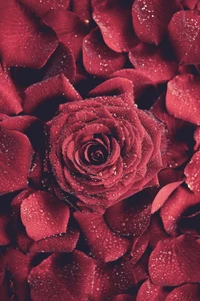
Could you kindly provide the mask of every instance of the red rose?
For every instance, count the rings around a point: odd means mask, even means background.
[[[119,201],[139,191],[144,188],[157,184],[157,172],[162,168],[161,155],[161,146],[162,128],[151,114],[140,110],[134,105],[132,93],[116,95],[117,89],[126,89],[131,82],[123,78],[112,79],[97,87],[92,93],[93,95],[100,94],[110,94],[107,90],[110,85],[115,87],[115,95],[111,96],[99,96],[81,101],[76,101],[62,105],[57,116],[53,120],[48,123],[49,127],[49,161],[58,185],[64,194],[57,192],[62,199],[67,197],[66,193],[74,194],[77,197],[87,206],[94,206],[99,205],[106,208]]]

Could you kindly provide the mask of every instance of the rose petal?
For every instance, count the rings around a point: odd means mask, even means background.
[[[101,35],[101,34],[98,29],[94,29],[96,30],[91,31],[85,38],[83,42],[83,63],[86,70],[89,73],[96,76],[100,76],[105,77],[109,75],[113,72],[120,69],[124,66],[126,59],[126,57],[122,54],[117,53],[113,51],[105,44]]]
[[[146,230],[139,238],[136,238],[133,244],[130,254],[132,257],[132,263],[135,264],[138,262],[138,261],[142,256],[146,250],[149,242],[149,234]]]
[[[200,203],[199,198],[199,197],[185,188],[180,186],[174,191],[165,203],[163,207],[161,209],[160,213],[164,226],[165,229],[169,234],[173,235],[177,235],[178,229],[178,222],[185,210],[187,210],[189,207],[197,204]]]
[[[156,87],[155,83],[148,77],[141,72],[135,69],[122,69],[115,72],[110,76],[113,77],[119,77],[126,78],[132,81],[133,85],[134,97],[135,102],[140,106],[141,102],[141,98],[144,97],[145,99],[145,104],[151,102],[151,94],[154,94]],[[148,94],[148,99],[147,97]]]
[[[177,57],[181,64],[199,64],[200,62],[200,17],[197,11],[193,10],[189,10],[185,11],[183,10],[174,14],[169,25],[169,37],[172,45]]]
[[[135,69],[139,71],[150,79],[156,83],[160,83],[168,81],[176,75],[178,71],[178,65],[173,57],[171,57],[171,52],[168,48],[168,46],[162,44],[158,47],[151,45],[141,43],[129,53],[129,58]]]
[[[98,264],[95,273],[93,290],[91,294],[90,299],[94,301],[103,301],[108,300],[115,295],[122,294],[129,289],[134,288],[140,281],[145,279],[146,275],[144,272],[144,267],[142,262],[136,267],[134,267],[129,257],[124,256],[117,261],[110,263],[105,264],[101,263]],[[133,299],[134,301],[134,296]]]
[[[167,239],[163,241],[158,242],[157,246],[153,251],[150,256],[149,263],[149,272],[151,280],[154,284],[164,286],[175,286],[180,285],[186,282],[200,282],[200,245],[196,242],[194,238],[182,235],[177,238],[171,239]]]
[[[126,294],[121,294],[119,295],[118,295],[112,298],[111,301],[135,301],[135,299],[136,301],[135,296]]]
[[[26,231],[29,237],[36,241],[46,237],[64,232],[66,232],[66,230],[69,218],[69,209],[66,204],[62,202],[48,193],[43,191],[39,191],[30,195],[28,198],[24,199],[21,205],[21,216],[22,222],[26,228]]]
[[[30,249],[30,253],[35,254],[33,253],[44,252],[48,252],[48,253],[52,252],[56,253],[61,252],[67,252],[65,253],[72,252],[75,248],[79,237],[79,233],[78,230],[70,230],[66,233],[61,235],[62,234],[51,236],[53,237],[48,237],[33,243]]]
[[[194,138],[196,142],[194,149],[196,151],[200,149],[200,127],[197,127],[197,128],[194,134]]]
[[[41,299],[44,301],[53,300],[62,300],[64,295],[65,300],[72,301],[77,300],[84,301],[86,300],[91,290],[92,286],[94,271],[95,266],[92,259],[88,257],[83,253],[79,251],[74,251],[73,253],[67,254],[66,253],[54,254],[50,256],[46,259],[38,266],[33,268],[30,273],[28,279],[31,290],[31,297],[33,301],[40,301]]]
[[[29,170],[31,163],[33,153],[32,148],[28,139],[25,135],[16,131],[7,130],[2,127],[0,129],[0,142],[1,140],[0,149],[0,195],[7,193],[15,191],[26,188],[28,183],[27,179]]]
[[[169,235],[165,232],[162,221],[160,217],[160,216],[155,214],[151,217],[151,221],[150,225],[148,229],[149,229],[149,245],[150,245],[152,249],[154,249],[159,241],[164,239],[169,238]]]
[[[168,294],[167,290],[166,290],[161,286],[154,285],[149,279],[142,284],[138,292],[137,296],[136,301],[161,301],[165,300],[165,299]]]
[[[132,4],[130,0],[125,4],[119,0],[105,1],[101,1],[97,0],[93,2],[93,18],[99,27],[103,36],[104,40],[108,47],[117,52],[125,52],[129,51],[139,43],[133,31],[132,25],[131,6]]]
[[[199,104],[200,82],[199,78],[197,78],[190,74],[183,74],[176,77],[168,83],[167,89],[166,100],[166,107],[169,113],[175,117],[183,120],[188,121],[197,125],[200,124],[200,109]]]
[[[114,78],[107,80],[101,84],[91,91],[90,90],[89,96],[91,97],[109,95],[113,95],[117,96],[119,95],[127,105],[133,105],[134,100],[133,91],[133,85],[131,81],[125,78],[120,78]],[[112,102],[112,99],[110,99],[109,103],[115,105],[116,101]]]
[[[13,278],[13,288],[18,300],[28,300],[29,298],[29,289],[28,285],[27,280],[28,275],[31,269],[31,262],[33,258],[33,257],[29,255],[25,255],[21,252],[18,250],[11,247],[6,251],[5,255],[5,259],[6,265]]]
[[[84,20],[86,24],[88,24],[92,18],[91,13],[91,1],[89,0],[83,0],[81,1],[77,0],[73,0],[71,1],[72,11],[75,13],[79,16]]]
[[[186,176],[186,182],[190,190],[192,190],[195,194],[199,195],[200,191],[200,174],[199,170],[200,166],[200,151],[199,151],[195,153],[190,161],[185,168],[184,172]]]
[[[3,114],[13,115],[14,114],[18,114],[21,112],[22,112],[21,100],[14,85],[11,80],[9,76],[8,72],[2,70],[1,66],[0,69],[0,112]]]
[[[1,214],[0,217],[0,230],[1,228],[0,235],[0,246],[3,246],[8,245],[11,241],[8,229],[9,227],[10,221],[10,217],[7,212],[7,214]]]
[[[52,1],[46,0],[39,1],[29,0],[20,0],[20,4],[21,3],[27,7],[39,16],[41,16],[45,15],[48,11],[53,10],[63,9],[67,9],[69,6],[70,0],[50,0]]]
[[[55,10],[50,10],[48,14],[43,18],[46,24],[52,28],[55,32],[60,42],[64,43],[71,51],[74,55],[76,59],[78,59],[81,53],[82,47],[82,43],[83,39],[86,35],[88,32],[88,27],[86,23],[77,15],[72,12],[62,9],[59,9]]]
[[[194,301],[198,301],[200,298],[200,286],[196,284],[186,284],[184,285],[174,289],[167,297],[165,301],[185,301],[189,300]]]
[[[58,107],[59,103],[58,99],[60,98],[60,102],[67,101],[74,101],[81,100],[81,98],[77,91],[73,87],[68,80],[64,75],[59,75],[31,86],[25,90],[25,94],[24,111],[29,114],[35,112],[41,115],[42,104],[45,111],[43,114],[48,116],[48,115],[45,109],[45,105],[47,105],[49,111],[50,104],[52,106],[51,110],[54,115],[55,111],[55,106]]]
[[[116,236],[110,229],[106,224],[102,216],[98,214],[94,213],[90,214],[86,214],[75,212],[74,215],[82,230],[92,253],[99,258],[105,262],[114,261],[126,253],[130,245],[130,243],[127,239]]]
[[[162,188],[158,193],[154,199],[152,204],[151,213],[153,214],[161,208],[173,191],[184,182],[182,181],[177,181],[179,182],[174,182],[167,185]]]
[[[145,1],[141,0],[137,0],[133,2],[132,11],[132,16],[134,29],[136,34],[141,41],[148,43],[154,43],[157,45],[159,44],[167,30],[168,24],[170,20],[174,13],[181,9],[182,7],[177,0],[173,0],[167,3],[165,0],[158,0],[154,1],[146,0]]]
[[[69,48],[64,45],[65,44],[59,43],[58,47],[56,49],[45,66],[46,70],[45,71],[45,76],[44,74],[43,80],[45,80],[58,75],[62,74],[72,82],[74,81],[76,72],[76,68],[74,58]]]
[[[56,48],[58,44],[55,34],[50,30],[44,29],[39,26],[25,11],[16,1],[12,0],[7,1],[3,0],[0,5],[0,52],[3,58],[3,62],[7,65],[12,66],[24,66],[32,68],[41,68],[46,62]]]
[[[145,231],[149,224],[150,220],[150,205],[148,195],[145,195],[145,193],[139,193],[133,196],[110,207],[106,210],[105,217],[106,221],[113,230],[118,233],[122,235],[128,235],[139,236]]]
[[[194,9],[199,0],[182,0],[181,3],[183,6],[187,8],[192,10],[193,9]]]
[[[0,259],[0,286],[2,283],[4,278],[5,272],[5,263],[4,258],[1,254]]]

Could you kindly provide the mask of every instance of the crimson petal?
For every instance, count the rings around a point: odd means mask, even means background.
[[[105,219],[111,228],[116,232],[122,235],[128,235],[139,236],[145,231],[149,224],[150,220],[150,201],[148,195],[141,193],[135,195],[108,208],[105,214]]]
[[[34,68],[41,68],[46,62],[51,55],[57,47],[58,43],[56,36],[51,30],[44,29],[39,26],[25,11],[16,1],[12,0],[7,1],[3,0],[0,3],[0,52],[3,58],[3,62],[7,65],[12,66],[20,66]]]
[[[118,295],[112,298],[111,301],[135,301],[135,297],[132,295],[125,294],[122,294]]]
[[[18,114],[21,112],[22,112],[21,100],[14,85],[11,80],[9,76],[8,72],[2,70],[1,66],[0,69],[0,95],[1,93],[0,102],[0,113],[3,114],[11,115]]]
[[[159,210],[163,205],[171,194],[177,187],[181,185],[183,181],[177,181],[179,182],[175,182],[167,184],[167,185],[160,189],[153,201],[151,211],[152,214]]]
[[[189,301],[187,300],[195,301],[199,301],[200,299],[200,285],[196,284],[186,284],[184,285],[174,289],[167,297],[165,301]]]
[[[197,125],[200,124],[200,108],[199,104],[200,84],[200,79],[191,74],[184,74],[182,75],[176,76],[173,80],[169,81],[167,88],[166,101],[166,107],[169,113],[175,117],[192,123]]]
[[[169,27],[169,37],[178,59],[182,64],[200,64],[200,17],[197,11],[193,10],[188,10],[186,11],[182,10],[182,11],[175,13],[170,22]]]
[[[52,1],[46,0],[39,1],[31,0],[20,0],[19,2],[26,6],[28,8],[32,11],[36,13],[38,16],[42,16],[51,10],[57,10],[61,8],[66,9],[69,7],[70,0],[50,0]]]
[[[24,199],[21,205],[21,216],[22,222],[26,228],[26,231],[29,237],[36,241],[37,241],[43,238],[64,232],[66,232],[66,230],[69,218],[69,209],[66,204],[62,202],[48,193],[43,191],[38,191],[35,193],[31,194],[28,198]]]
[[[129,53],[129,58],[135,69],[139,71],[156,83],[160,83],[168,81],[176,75],[178,71],[178,65],[174,58],[169,57],[169,51],[166,51],[166,45],[161,45],[158,47],[151,45],[141,43]]]
[[[199,195],[200,193],[200,151],[199,151],[195,153],[190,161],[185,168],[184,172],[186,176],[186,182],[190,190],[192,190],[195,194]]]
[[[35,111],[43,104],[51,104],[54,99],[54,103],[55,101],[55,96],[56,98],[56,103],[58,106],[58,97],[66,97],[65,101],[74,101],[81,100],[81,98],[77,91],[76,91],[70,83],[68,79],[62,74],[61,74],[54,77],[33,85],[31,86],[25,90],[25,94],[24,111],[29,114],[34,112]]]
[[[31,290],[31,300],[36,301],[45,301],[62,300],[64,295],[65,300],[72,301],[77,300],[82,301],[86,300],[91,290],[93,281],[94,271],[95,266],[93,260],[80,251],[74,251],[73,253],[67,254],[66,253],[54,254],[50,256],[46,259],[39,265],[31,270],[28,280]]]
[[[28,184],[28,174],[30,167],[33,153],[31,145],[27,137],[23,134],[19,132],[5,129],[0,126],[0,142],[1,140],[0,149],[0,195],[22,189],[26,188]]]
[[[126,59],[126,57],[122,54],[117,53],[110,49],[105,43],[98,29],[94,29],[96,30],[91,31],[85,38],[83,42],[83,60],[84,66],[87,72],[93,75],[105,77],[109,75],[113,72],[120,69],[124,66]]]
[[[30,253],[34,254],[40,252],[55,252],[53,253],[62,252],[67,252],[65,253],[72,252],[75,248],[79,237],[79,233],[78,230],[68,230],[67,233],[56,235],[49,237],[47,237],[38,241],[33,243],[30,248]]]
[[[119,77],[126,78],[132,81],[133,85],[134,95],[135,102],[137,103],[144,94],[150,96],[148,92],[151,91],[156,90],[156,86],[154,82],[147,76],[142,73],[141,71],[134,69],[122,69],[113,73],[110,77]],[[144,99],[147,101],[149,101],[150,100]]]
[[[127,239],[116,236],[116,234],[112,232],[105,222],[103,216],[95,213],[89,214],[85,214],[77,212],[74,215],[80,226],[88,243],[92,253],[96,256],[102,260],[106,262],[113,261],[117,259],[123,255],[128,249],[131,243]]]
[[[154,43],[157,45],[159,44],[167,30],[168,24],[170,20],[174,13],[181,9],[182,7],[177,0],[172,0],[168,2],[164,0],[157,0],[153,1],[149,0],[143,1],[139,0],[135,0],[133,4],[132,11],[132,16],[134,29],[136,34],[141,41],[148,43]]]
[[[126,3],[119,0],[114,0],[110,1],[106,0],[105,1],[93,0],[93,18],[98,25],[100,29],[103,36],[104,40],[108,47],[117,52],[125,52],[129,51],[139,43],[133,31],[132,25],[132,21],[131,10],[132,1],[126,1]]]
[[[77,15],[72,12],[64,10],[65,9],[58,9],[56,10],[52,10],[43,18],[46,24],[52,28],[55,32],[60,42],[64,43],[71,51],[74,55],[76,59],[78,59],[81,53],[82,47],[82,42],[84,37],[88,32],[88,28],[85,22]]]
[[[168,292],[161,286],[160,286],[153,284],[149,279],[145,281],[140,288],[137,295],[136,301],[161,301],[165,300],[165,299],[168,294]]]
[[[27,280],[28,275],[31,269],[31,262],[33,258],[33,256],[28,255],[24,255],[23,253],[18,250],[13,248],[14,247],[10,247],[6,252],[4,256],[5,256],[5,259],[6,265],[12,276],[13,277],[14,291],[17,297],[17,300],[24,301],[29,299],[29,289],[28,285]]]
[[[199,199],[200,198],[190,191],[190,190],[180,186],[172,193],[161,209],[160,213],[164,226],[165,230],[170,234],[173,235],[177,235],[178,229],[178,222],[180,219],[185,210],[187,210],[189,207],[200,203]]]
[[[175,286],[180,285],[187,282],[200,282],[200,246],[198,242],[196,242],[194,238],[182,235],[177,238],[171,239],[167,239],[163,241],[159,241],[156,247],[151,254],[149,260],[149,272],[151,280],[154,284],[162,286]]]

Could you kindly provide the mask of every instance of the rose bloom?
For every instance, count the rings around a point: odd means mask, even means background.
[[[128,80],[124,78],[115,78],[107,81],[97,87],[90,93],[93,97],[87,99],[70,102],[60,105],[59,111],[56,117],[48,123],[49,129],[49,161],[57,184],[54,188],[58,196],[62,199],[68,198],[68,194],[74,195],[80,200],[79,205],[84,205],[91,208],[98,206],[104,209],[123,199],[128,197],[144,188],[158,184],[157,175],[162,166],[161,153],[161,145],[163,129],[161,125],[151,114],[138,109],[134,102],[132,93],[132,83]],[[109,93],[109,85],[115,86],[115,91],[112,96],[104,96]],[[125,90],[129,84],[129,91],[117,93],[121,88]]]

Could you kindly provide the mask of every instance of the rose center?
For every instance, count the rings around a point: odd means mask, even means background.
[[[101,145],[91,145],[88,149],[88,156],[90,163],[96,165],[100,165],[106,162],[108,155],[108,153],[105,147]]]

